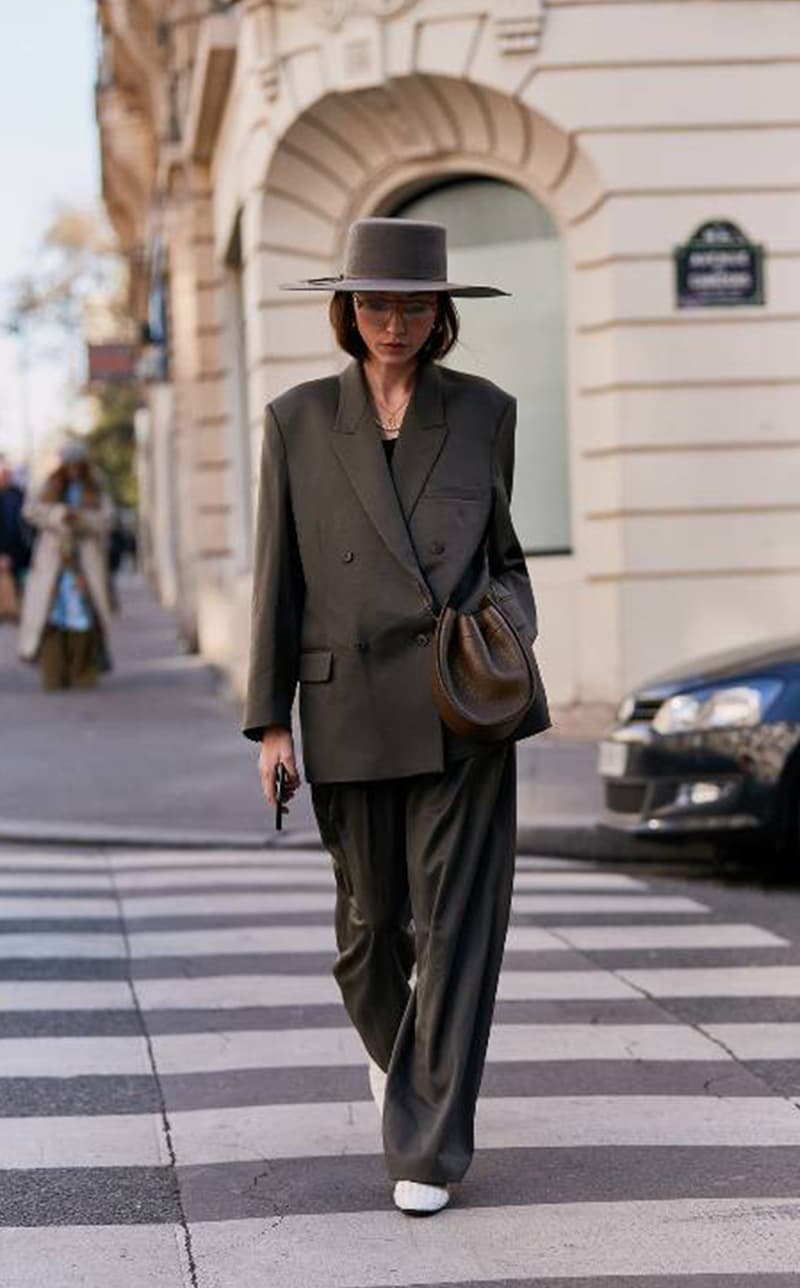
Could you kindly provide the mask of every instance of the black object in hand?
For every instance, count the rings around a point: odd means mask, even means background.
[[[287,776],[285,767],[282,762],[276,766],[275,775],[276,794],[275,815],[275,826],[276,830],[282,830],[282,818],[286,810],[284,802],[285,798]]]

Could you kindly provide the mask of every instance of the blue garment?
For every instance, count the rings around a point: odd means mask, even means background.
[[[48,624],[63,630],[82,632],[89,631],[93,625],[91,607],[86,595],[80,588],[77,574],[72,568],[66,568],[59,574],[52,606],[48,619]],[[81,503],[83,489],[80,481],[72,481],[67,486],[64,499],[66,504],[76,509]]]

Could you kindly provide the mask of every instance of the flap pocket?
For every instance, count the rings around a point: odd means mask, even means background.
[[[299,679],[301,683],[314,683],[325,682],[330,679],[332,668],[332,652],[327,650],[301,652],[299,663]]]

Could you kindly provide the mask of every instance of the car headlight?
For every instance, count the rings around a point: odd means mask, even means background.
[[[634,712],[636,703],[635,696],[631,694],[626,696],[622,701],[617,709],[616,718],[618,724],[627,724]]]
[[[760,722],[766,709],[782,687],[779,681],[765,681],[754,684],[729,686],[694,694],[678,694],[662,703],[653,721],[653,728],[661,735],[717,728],[752,727]]]

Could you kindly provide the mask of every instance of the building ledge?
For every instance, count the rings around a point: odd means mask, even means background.
[[[187,156],[198,162],[207,162],[211,157],[230,89],[236,58],[238,38],[238,18],[236,14],[219,13],[206,18],[200,35],[190,89],[185,134]]]

